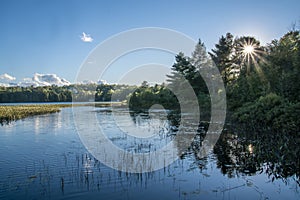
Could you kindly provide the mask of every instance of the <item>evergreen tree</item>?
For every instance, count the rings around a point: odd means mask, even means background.
[[[233,63],[234,61],[236,67],[234,68],[240,71],[244,70],[246,71],[246,75],[249,75],[251,71],[255,71],[255,64],[256,66],[263,60],[265,56],[264,54],[266,53],[264,48],[260,45],[260,40],[259,42],[256,38],[249,36],[243,36],[241,37],[237,37],[234,41],[234,46],[233,51],[234,49],[233,56]],[[248,52],[247,53],[247,48],[249,48],[249,46],[252,50]]]
[[[220,40],[219,38],[219,43],[215,45],[215,49],[212,50],[212,53],[209,53],[216,66],[217,66],[220,72],[222,77],[225,84],[225,86],[235,77],[234,74],[235,70],[234,69],[234,64],[232,59],[233,47],[233,36],[231,33],[227,33],[226,36],[221,36]]]
[[[299,80],[300,74],[300,31],[290,31],[282,37],[279,41],[275,40],[270,44],[268,48],[270,53],[266,67],[265,66],[266,75],[269,81],[271,91],[281,95],[285,97],[290,101],[300,101],[300,84]]]
[[[202,43],[200,38],[190,59],[191,64],[195,67],[195,70],[191,83],[194,89],[197,96],[209,93],[206,84],[209,84],[213,78],[214,77],[209,77],[211,73],[207,73],[211,70],[212,65],[210,60],[206,51],[206,48],[203,42]],[[207,82],[203,81],[206,80]],[[206,77],[201,77],[204,76]]]
[[[206,66],[208,61],[208,56],[206,50],[206,48],[203,42],[201,42],[201,39],[199,39],[197,45],[195,46],[195,50],[193,51],[192,56],[190,60],[190,63],[198,69],[198,70]]]
[[[171,68],[172,71],[170,75],[167,75],[167,82],[168,82],[170,87],[176,89],[176,88],[180,88],[181,82],[185,79],[190,82],[193,78],[194,74],[196,70],[194,66],[190,63],[188,58],[183,54],[185,53],[180,52],[175,58],[176,61]]]

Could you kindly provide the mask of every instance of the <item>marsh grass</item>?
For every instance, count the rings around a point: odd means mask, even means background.
[[[9,124],[11,121],[15,121],[23,118],[31,116],[38,115],[53,113],[59,112],[61,108],[70,107],[86,106],[103,107],[108,107],[113,105],[116,106],[121,107],[125,105],[123,102],[93,102],[95,103],[71,104],[43,104],[21,105],[6,105],[0,106],[0,123],[1,125],[5,124]]]
[[[6,123],[8,124],[9,123],[16,120],[31,116],[45,114],[51,113],[55,113],[60,111],[60,108],[66,107],[70,107],[73,105],[65,104],[57,104],[53,105],[25,105],[5,106],[0,106],[0,122],[2,125]]]

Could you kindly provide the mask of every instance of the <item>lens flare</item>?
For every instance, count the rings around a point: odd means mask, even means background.
[[[251,69],[253,69],[257,72],[262,79],[264,76],[260,66],[260,63],[266,63],[265,59],[264,58],[264,54],[266,53],[263,48],[262,46],[261,48],[259,41],[252,37],[245,37],[241,39],[239,43],[239,49],[242,62],[246,68],[247,72],[247,74],[250,74]]]
[[[254,51],[254,47],[251,45],[247,45],[245,46],[244,47],[243,53],[244,52],[246,54],[252,54]]]

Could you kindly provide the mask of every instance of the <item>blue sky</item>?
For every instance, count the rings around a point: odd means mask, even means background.
[[[216,0],[206,1],[163,0],[151,1],[142,0],[130,1],[120,1],[62,0],[58,1],[28,0],[0,0],[0,74],[7,73],[19,79],[32,76],[35,72],[42,73],[54,73],[68,80],[73,81],[81,64],[91,51],[101,42],[115,34],[132,28],[151,27],[159,27],[173,29],[189,36],[196,40],[201,39],[210,51],[220,36],[230,32],[235,35],[249,35],[254,36],[264,44],[280,37],[291,28],[291,24],[300,20],[300,0],[294,0],[279,1],[264,0],[241,1],[227,0],[220,1]],[[93,38],[93,42],[84,42],[79,38],[83,31],[87,33]],[[105,77],[110,82],[114,82],[114,75]],[[165,64],[171,64],[172,59],[168,58]]]

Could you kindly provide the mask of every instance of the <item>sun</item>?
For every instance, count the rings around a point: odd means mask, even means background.
[[[264,62],[265,64],[264,54],[266,53],[262,47],[260,46],[260,42],[253,37],[242,37],[238,42],[238,50],[242,65],[246,68],[247,75],[251,74],[250,73],[253,69],[257,71],[260,76],[262,73],[261,66],[260,68],[260,63]]]
[[[245,45],[243,50],[244,54],[253,54],[254,52],[254,46],[250,45]]]

